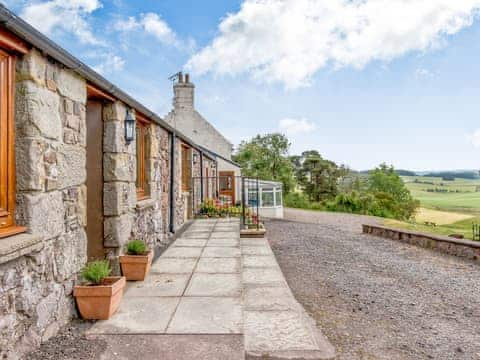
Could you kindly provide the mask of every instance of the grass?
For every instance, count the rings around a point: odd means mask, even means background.
[[[467,239],[473,239],[472,226],[472,222],[480,223],[480,217],[475,217],[459,221],[449,224],[438,225],[435,227],[422,224],[424,223],[407,222],[403,222],[395,220],[389,219],[385,219],[384,222],[385,226],[416,231],[421,232],[441,235],[448,236],[452,234],[461,234]]]
[[[421,201],[422,207],[446,211],[480,214],[480,192],[477,192],[477,185],[480,189],[480,180],[456,179],[453,181],[445,181],[440,178],[428,177],[403,177],[407,187],[415,198]],[[429,192],[428,189],[440,189],[449,192]]]
[[[441,178],[416,176],[412,177],[402,177],[413,196],[421,202],[421,206],[413,222],[406,222],[388,219],[383,222],[387,226],[447,236],[453,234],[461,234],[467,239],[473,239],[472,223],[480,223],[480,190],[480,180],[456,179],[453,181],[446,181]],[[429,189],[439,189],[447,192],[436,192],[426,191]],[[425,224],[424,222],[435,223],[435,226]]]

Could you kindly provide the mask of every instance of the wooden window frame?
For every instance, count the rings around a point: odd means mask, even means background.
[[[191,191],[190,186],[192,170],[192,148],[184,144],[181,144],[181,178],[182,184],[181,182],[183,192],[187,192]]]
[[[146,117],[138,113],[136,115],[136,150],[137,172],[136,186],[137,190],[137,201],[143,200],[149,198],[150,194],[148,186],[148,179],[149,181],[148,171],[149,167],[147,163],[148,162],[150,153],[148,148],[149,142],[149,130],[152,122]]]
[[[15,56],[7,52],[3,49],[0,49],[0,84],[1,88],[0,107],[0,238],[11,236],[26,231],[26,227],[17,226],[15,220],[16,194],[16,177],[15,154],[15,136],[14,113],[15,83],[15,64],[16,60]],[[0,32],[0,46],[4,43],[5,34]]]

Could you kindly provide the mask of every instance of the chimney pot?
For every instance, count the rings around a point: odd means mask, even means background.
[[[187,74],[185,76],[185,83],[189,83],[190,81],[190,76],[191,75]]]
[[[179,72],[178,78],[178,82],[181,83],[185,82],[184,81],[183,74],[182,72]]]

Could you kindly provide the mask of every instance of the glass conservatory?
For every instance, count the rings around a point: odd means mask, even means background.
[[[249,178],[245,183],[245,193],[247,198],[246,201],[251,208],[256,209],[258,200],[258,209],[260,217],[273,218],[283,218],[283,198],[282,183],[272,181],[258,180],[258,188],[257,185],[257,181]]]

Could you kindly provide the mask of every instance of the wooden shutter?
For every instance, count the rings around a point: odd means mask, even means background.
[[[188,146],[182,145],[182,190],[185,191],[190,191],[191,169],[191,158],[190,156],[191,150]]]
[[[4,51],[0,50],[0,237],[9,236],[24,231],[25,228],[15,226],[15,191],[16,187],[15,170],[14,129],[14,82],[15,58]]]
[[[148,144],[148,134],[149,122],[147,119],[137,115],[136,130],[136,149],[137,171],[137,178],[136,182],[137,192],[137,199],[143,199],[149,196],[148,188],[148,168],[147,163],[149,159]]]

